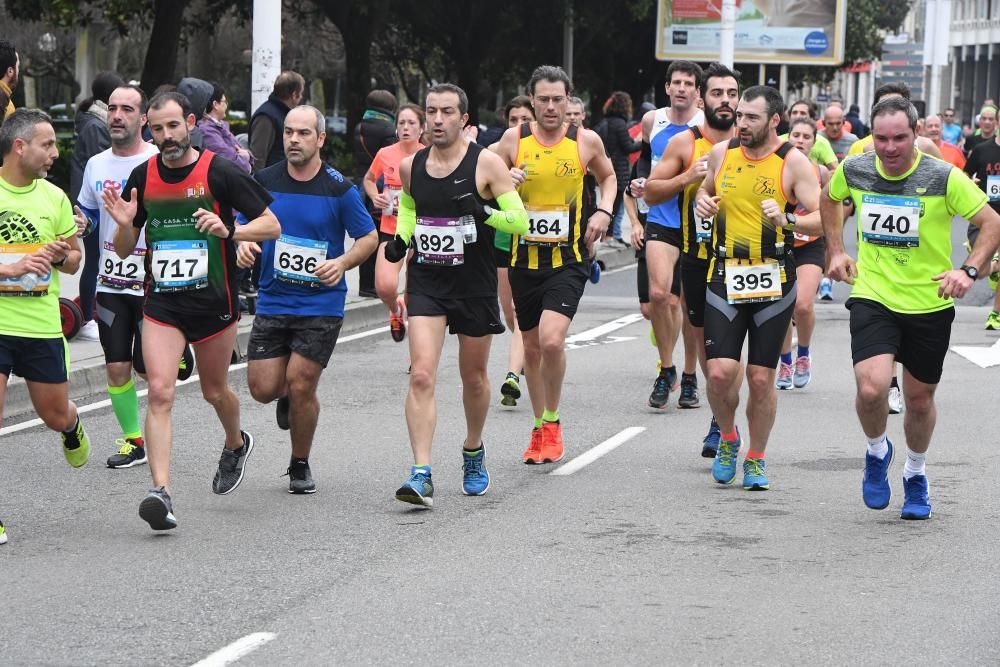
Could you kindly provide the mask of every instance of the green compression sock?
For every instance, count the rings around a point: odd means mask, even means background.
[[[543,421],[548,422],[559,422],[559,414],[558,410],[552,411],[545,409],[543,412]]]
[[[108,392],[114,412],[124,434],[125,438],[139,438],[142,434],[140,422],[137,392],[135,388],[134,381],[130,379],[126,384],[119,387],[108,386]]]
[[[536,429],[541,428],[543,420],[542,418],[534,418],[534,428]]]

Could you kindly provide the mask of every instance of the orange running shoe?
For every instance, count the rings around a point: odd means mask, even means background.
[[[523,462],[526,464],[542,464],[543,428],[532,428],[530,444],[523,454]]]
[[[391,336],[395,342],[401,342],[404,340],[406,331],[405,316],[405,303],[402,297],[397,298],[397,307],[395,313],[390,313],[389,323]]]
[[[560,461],[564,455],[564,448],[561,425],[559,422],[543,422],[542,431],[542,458],[541,463],[554,463]]]

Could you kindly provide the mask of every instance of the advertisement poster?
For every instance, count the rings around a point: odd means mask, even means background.
[[[735,62],[768,62],[808,65],[840,65],[843,59],[846,0],[736,0]],[[718,60],[721,28],[721,0],[660,0],[658,7],[656,56],[661,60],[685,59],[699,61]]]

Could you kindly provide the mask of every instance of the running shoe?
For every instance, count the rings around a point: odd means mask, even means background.
[[[291,494],[314,494],[316,490],[308,461],[298,461],[290,462],[290,464],[285,474],[289,477],[289,487],[288,492]]]
[[[766,475],[766,460],[757,458],[745,458],[743,465],[743,486],[744,490],[769,490],[769,481]]]
[[[480,450],[473,452],[463,449],[463,494],[473,496],[480,496],[485,494],[490,485],[490,476],[485,464],[485,447],[481,444]]]
[[[678,401],[678,407],[685,409],[697,408],[701,406],[698,393],[697,375],[693,374],[689,375],[682,373],[680,388],[680,395]]]
[[[397,308],[395,312],[390,313],[389,322],[391,338],[396,342],[403,342],[406,332],[406,327],[403,310],[401,303],[397,301]]]
[[[601,269],[600,265],[596,260],[592,260],[589,279],[592,284],[599,284],[601,277]]]
[[[795,368],[792,364],[788,364],[780,360],[776,383],[776,387],[781,390],[787,390],[793,388],[793,377]]]
[[[98,324],[95,320],[91,320],[82,326],[75,337],[77,340],[94,341],[100,341]]]
[[[808,385],[811,379],[811,358],[808,356],[800,356],[795,361],[793,381],[795,388],[803,388]]]
[[[509,407],[513,407],[517,405],[517,401],[521,396],[521,391],[519,385],[519,376],[512,372],[508,372],[505,381],[501,386],[500,391],[502,396],[500,404]]]
[[[277,424],[280,430],[290,430],[289,416],[290,404],[289,396],[285,396],[278,399],[276,403],[276,411],[275,415]]]
[[[69,464],[76,468],[83,467],[88,462],[90,453],[90,442],[81,422],[78,417],[75,431],[71,434],[61,433],[64,455]]]
[[[121,468],[127,468],[148,463],[142,438],[118,438],[114,443],[119,446],[118,452],[107,459],[107,467],[116,469]]]
[[[898,414],[902,413],[904,408],[902,395],[899,386],[891,386],[888,395],[889,414]]]
[[[239,294],[243,296],[252,297],[258,296],[257,286],[253,284],[252,280],[249,277],[242,280],[239,285]]]
[[[558,421],[556,422],[544,422],[541,429],[542,433],[542,443],[541,448],[542,456],[541,463],[554,463],[560,461],[564,455],[564,446],[561,425]]]
[[[239,449],[235,450],[224,448],[218,465],[218,469],[212,483],[212,491],[219,495],[225,495],[235,490],[241,484],[245,471],[245,464],[254,446],[254,438],[247,431],[241,431],[243,444]]]
[[[991,291],[996,291],[1000,282],[1000,272],[994,272],[989,274],[988,279],[989,286]]]
[[[0,545],[7,543],[8,539],[4,525],[2,521],[0,521]]]
[[[648,406],[659,409],[665,407],[669,401],[670,385],[665,373],[661,372],[654,382],[654,386],[648,400]]]
[[[985,325],[985,330],[1000,330],[1000,315],[995,311],[991,311],[987,318]]]
[[[701,455],[704,458],[715,458],[721,437],[721,433],[718,424],[713,416],[711,420],[709,431],[703,439],[703,445]]]
[[[832,301],[832,280],[826,277],[821,279],[819,290],[819,295],[821,300],[826,301]]]
[[[915,475],[908,480],[904,479],[903,483],[904,489],[904,501],[901,513],[901,519],[912,520],[921,520],[930,518],[932,513],[932,507],[929,500],[929,490],[926,475]]]
[[[192,374],[195,366],[195,362],[192,349],[190,345],[186,345],[183,353],[178,365],[178,380],[183,381],[188,379]]]
[[[542,463],[542,445],[543,437],[542,428],[532,428],[530,444],[523,454],[522,458],[525,464],[538,464]]]
[[[886,508],[890,502],[891,492],[888,476],[894,453],[893,444],[887,438],[888,451],[885,457],[880,459],[866,452],[864,474],[862,488],[864,502],[867,507],[878,510]]]
[[[730,442],[720,437],[718,449],[713,464],[712,472],[714,480],[722,484],[731,484],[735,477],[737,469],[737,462],[738,454],[741,444],[741,440],[738,435],[737,442]]]
[[[433,486],[431,474],[424,469],[415,466],[411,468],[411,475],[403,485],[396,491],[395,498],[399,501],[430,508],[433,504]]]
[[[139,516],[148,523],[153,530],[169,530],[177,527],[177,521],[173,513],[172,500],[162,485],[151,489],[139,505]]]

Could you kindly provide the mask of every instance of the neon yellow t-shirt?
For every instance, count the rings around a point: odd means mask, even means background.
[[[26,254],[30,254],[43,245],[57,240],[59,236],[68,238],[76,235],[77,231],[70,202],[61,189],[44,180],[36,180],[27,187],[15,187],[0,178],[0,263],[15,263]],[[0,334],[30,338],[58,338],[63,336],[58,300],[60,288],[59,271],[54,269],[46,276],[34,276],[0,280]]]
[[[861,154],[864,153],[868,145],[872,144],[873,140],[873,135],[869,134],[869,135],[853,143],[848,152],[848,156]]]
[[[830,143],[822,134],[818,134],[814,144],[808,156],[814,163],[826,166],[833,162],[837,161],[837,158]],[[789,140],[789,134],[787,133],[778,137],[785,141]]]
[[[954,214],[969,219],[987,204],[986,194],[959,169],[950,164],[918,152],[915,163],[906,173],[898,177],[886,176],[874,151],[843,161],[834,174],[829,184],[829,197],[838,203],[851,196],[857,210],[858,230],[858,273],[850,297],[873,300],[898,313],[917,314],[939,311],[953,306],[952,300],[939,298],[938,285],[931,277],[952,269],[950,225]]]

